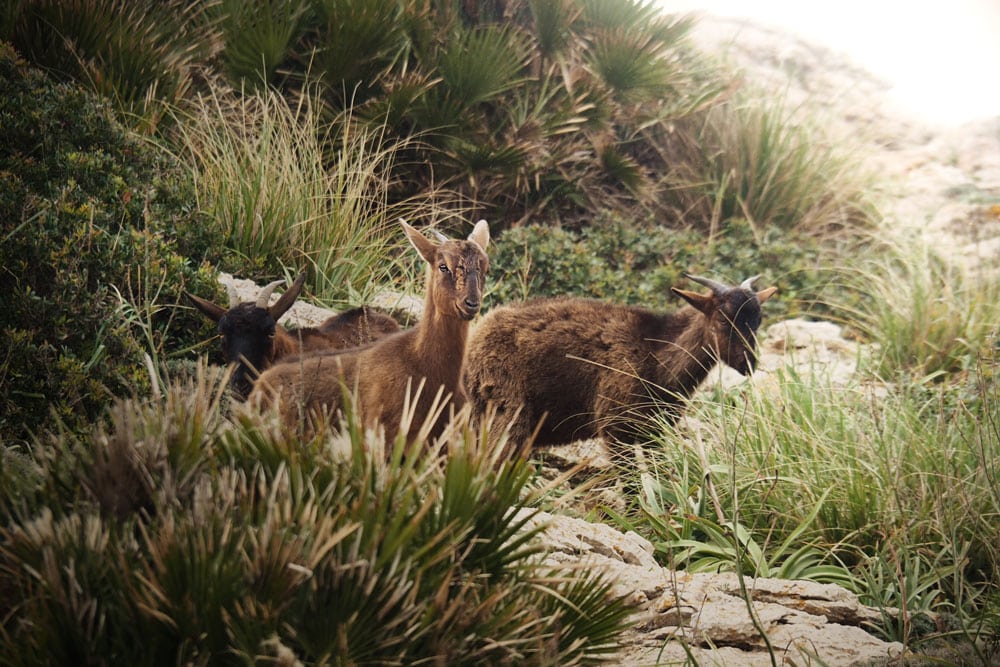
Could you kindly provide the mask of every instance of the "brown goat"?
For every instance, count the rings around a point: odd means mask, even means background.
[[[288,330],[276,323],[289,309],[302,290],[306,277],[304,271],[274,305],[268,305],[272,292],[285,281],[274,281],[261,290],[255,302],[241,302],[234,289],[229,285],[230,308],[226,309],[210,301],[185,292],[188,299],[207,317],[216,323],[222,340],[222,351],[226,364],[236,364],[230,383],[233,392],[241,398],[246,397],[252,387],[253,377],[283,358],[313,351],[350,348],[366,343],[399,330],[399,324],[391,316],[363,306],[332,316],[316,327],[305,327]]]
[[[392,441],[403,427],[403,408],[422,383],[410,423],[419,429],[430,414],[438,391],[457,408],[465,403],[460,381],[469,324],[480,310],[484,280],[490,266],[485,250],[490,239],[487,221],[479,221],[466,241],[444,239],[441,243],[432,242],[402,220],[401,225],[409,240],[427,263],[425,307],[422,319],[414,328],[385,337],[364,348],[337,354],[320,354],[302,357],[296,362],[275,365],[260,376],[251,395],[251,402],[259,401],[262,407],[276,406],[283,424],[290,428],[299,427],[309,434],[341,409],[345,392],[356,391],[355,413],[367,427],[384,426],[387,443]],[[444,418],[436,420],[429,431],[431,437],[438,435],[444,427]]]
[[[684,275],[712,289],[708,296],[675,288],[671,290],[691,305],[673,313],[659,314],[643,308],[576,298],[552,298],[499,308],[486,315],[473,333],[467,354],[464,382],[474,413],[480,420],[494,409],[496,433],[509,424],[512,447],[524,446],[538,425],[534,444],[559,444],[602,435],[607,441],[638,442],[642,436],[640,418],[665,409],[668,419],[676,419],[684,402],[718,361],[726,363],[745,375],[756,365],[756,333],[761,321],[760,305],[778,291],[774,287],[754,293],[751,278],[734,288],[708,279]]]

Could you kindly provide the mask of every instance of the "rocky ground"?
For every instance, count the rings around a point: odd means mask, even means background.
[[[958,127],[940,127],[927,124],[912,112],[893,105],[888,95],[889,85],[833,51],[802,40],[788,33],[740,20],[702,16],[693,30],[692,39],[703,52],[715,55],[743,74],[747,84],[782,97],[791,108],[802,108],[824,125],[832,138],[860,151],[885,182],[880,208],[889,226],[929,241],[933,247],[971,268],[996,269],[1000,255],[1000,117],[977,120]]]
[[[777,31],[734,20],[702,18],[692,38],[704,52],[717,54],[742,71],[751,85],[764,84],[766,90],[782,90],[788,104],[807,107],[827,124],[834,139],[857,142],[875,168],[887,178],[880,206],[890,230],[929,241],[934,248],[972,270],[995,271],[1000,261],[1000,118],[978,121],[956,128],[932,128],[886,102],[887,85],[834,53]],[[689,575],[660,567],[652,557],[652,544],[638,536],[566,516],[544,515],[537,518],[548,522],[549,561],[563,565],[604,568],[615,578],[617,591],[637,604],[635,625],[627,635],[618,664],[629,666],[683,664],[693,658],[699,665],[773,665],[765,643],[752,621],[735,575]],[[899,644],[883,642],[864,629],[879,613],[860,604],[854,595],[839,587],[805,582],[761,579],[746,581],[760,625],[764,627],[780,664],[875,665],[894,663],[903,649]],[[754,382],[768,382],[768,373],[788,365],[806,368],[822,365],[834,382],[849,382],[859,354],[857,344],[844,338],[834,323],[792,320],[774,324],[763,331],[761,369]],[[330,313],[297,302],[288,319],[299,325],[316,324]],[[607,466],[599,444],[585,443],[564,453],[590,459],[595,467]],[[255,296],[257,287],[249,281],[235,281],[247,301]],[[738,378],[721,374],[714,381],[735,382]]]

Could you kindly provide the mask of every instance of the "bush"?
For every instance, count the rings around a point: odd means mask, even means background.
[[[641,305],[654,309],[670,310],[680,306],[668,288],[685,284],[684,272],[712,277],[727,282],[736,282],[760,274],[760,286],[778,285],[781,298],[768,303],[767,318],[776,318],[799,313],[812,306],[820,291],[820,272],[808,266],[820,253],[818,241],[812,237],[771,227],[761,239],[756,238],[750,225],[734,219],[712,240],[706,240],[701,231],[668,229],[657,225],[628,223],[605,214],[580,232],[540,225],[530,225],[505,231],[491,254],[493,290],[491,300],[494,305],[535,297],[573,295]]]
[[[77,88],[54,84],[42,74],[25,66],[8,46],[0,51],[0,160],[0,266],[0,293],[3,299],[2,335],[8,352],[0,359],[0,437],[8,441],[23,440],[50,417],[50,409],[72,428],[90,420],[107,404],[109,397],[140,389],[147,381],[142,354],[159,355],[169,339],[173,349],[207,336],[201,320],[173,309],[185,284],[205,294],[213,291],[207,270],[195,271],[176,253],[170,231],[183,226],[190,213],[183,208],[185,182],[177,179],[155,151],[128,134],[114,120],[108,108]]]

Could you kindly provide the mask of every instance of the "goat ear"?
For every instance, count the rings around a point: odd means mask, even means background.
[[[184,294],[200,312],[213,321],[218,322],[227,310],[212,302],[198,297],[185,291]]]
[[[712,295],[705,295],[677,288],[671,288],[671,291],[682,298],[695,308],[704,314],[708,314],[714,306],[714,299]]]
[[[434,263],[438,245],[428,239],[424,235],[400,218],[400,223],[410,242],[413,246],[428,263]]]
[[[268,311],[272,318],[276,321],[286,313],[293,304],[301,292],[307,275],[306,271],[302,271],[291,286],[285,291],[274,305],[269,307]]]
[[[763,303],[777,293],[778,289],[777,287],[771,287],[764,290],[755,293],[759,303]]]
[[[490,240],[490,236],[488,224],[486,220],[479,220],[476,224],[473,230],[467,239],[477,244],[482,250],[486,250]]]

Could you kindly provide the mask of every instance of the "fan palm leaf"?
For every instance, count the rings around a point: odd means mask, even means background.
[[[379,88],[383,78],[406,46],[400,4],[395,0],[315,0],[313,4],[319,22],[312,55],[313,71],[322,77],[331,93],[341,104],[348,103],[358,104],[369,98]]]
[[[265,0],[261,2],[245,2],[241,0],[224,0],[213,9],[224,41],[221,57],[231,80],[236,83],[248,82],[252,87],[271,83],[280,64],[288,57],[304,26],[304,19],[309,8],[307,0]]]
[[[523,33],[505,26],[486,26],[488,27],[463,30],[445,46],[439,56],[437,72],[450,96],[467,107],[492,100],[524,81],[524,70],[530,58],[528,42]]]

